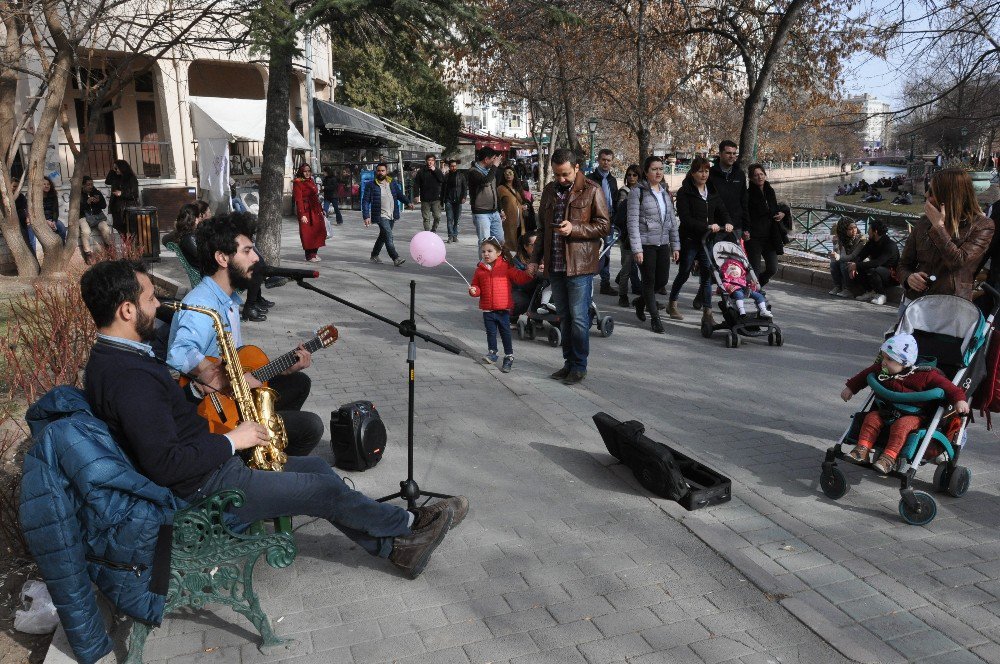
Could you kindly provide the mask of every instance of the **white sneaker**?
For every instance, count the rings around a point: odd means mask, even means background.
[[[886,296],[882,294],[877,294],[869,301],[873,304],[880,305],[884,305],[887,300]]]
[[[828,293],[829,295],[834,296],[840,295],[842,291],[842,289],[838,287],[833,287]]]
[[[854,300],[870,301],[877,294],[873,291],[867,291],[860,295],[855,297]]]
[[[773,318],[772,312],[766,307],[759,307],[758,310],[758,316],[764,318]]]
[[[537,314],[542,315],[549,313],[547,307],[543,305],[537,308],[536,311]]]

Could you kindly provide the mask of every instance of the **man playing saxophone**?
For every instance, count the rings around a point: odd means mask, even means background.
[[[387,503],[379,503],[346,485],[322,458],[315,456],[289,457],[282,472],[250,469],[235,452],[268,444],[271,439],[265,427],[247,420],[224,436],[209,432],[207,421],[198,414],[189,390],[184,390],[172,378],[166,365],[155,357],[149,342],[153,337],[155,311],[159,304],[144,266],[136,261],[104,261],[89,268],[81,279],[82,297],[97,326],[98,337],[85,370],[85,393],[95,416],[106,422],[112,435],[144,476],[191,502],[223,489],[239,489],[245,494],[245,504],[233,511],[241,521],[248,522],[288,515],[306,515],[324,518],[372,555],[386,558],[413,578],[419,575],[450,528],[458,524],[469,510],[465,497],[455,497],[409,511]]]
[[[213,217],[199,224],[196,237],[200,267],[204,278],[183,300],[183,304],[214,309],[220,314],[236,347],[243,346],[240,313],[243,301],[237,291],[249,288],[255,270],[260,269],[259,256],[253,247],[254,217],[247,212]],[[180,311],[173,317],[168,345],[167,363],[181,371],[193,374],[202,382],[216,389],[223,389],[230,382],[220,363],[211,362],[207,357],[221,357],[217,336],[210,317],[194,311]],[[311,366],[311,354],[301,346],[297,351],[298,361],[281,375],[272,379],[268,385],[279,394],[275,409],[284,421],[288,442],[285,453],[290,456],[306,456],[313,450],[323,435],[323,421],[317,414],[301,410],[310,392],[311,380],[302,370]],[[250,388],[260,387],[260,382],[248,371],[245,376]]]

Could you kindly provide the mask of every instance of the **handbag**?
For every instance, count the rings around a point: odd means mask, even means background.
[[[95,213],[85,212],[84,216],[88,224],[92,228],[96,228],[101,223],[107,221],[107,217],[103,210]]]

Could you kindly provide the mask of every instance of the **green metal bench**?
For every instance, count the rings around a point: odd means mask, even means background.
[[[171,242],[164,243],[165,248],[173,252],[185,270],[189,279],[191,288],[193,288],[199,284],[203,278],[199,270],[195,269],[185,258],[178,244]]]
[[[284,568],[292,563],[298,551],[289,528],[266,534],[259,523],[246,534],[234,532],[223,517],[229,507],[241,507],[245,496],[240,490],[223,490],[175,513],[169,588],[163,615],[185,606],[199,608],[209,604],[223,604],[243,615],[255,626],[262,638],[261,648],[277,646],[287,642],[275,634],[254,590],[252,577],[255,564],[262,555],[271,567]],[[146,623],[134,620],[125,664],[141,664],[146,640],[153,627]]]

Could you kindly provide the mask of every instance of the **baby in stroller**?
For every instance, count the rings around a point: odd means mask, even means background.
[[[858,392],[867,387],[869,375],[875,374],[884,387],[895,392],[919,392],[936,388],[943,390],[947,399],[961,415],[970,412],[964,391],[952,382],[937,368],[917,366],[918,351],[916,339],[912,335],[903,333],[894,335],[882,344],[880,358],[873,364],[848,380],[840,398],[847,402]],[[868,412],[863,419],[856,448],[848,455],[854,460],[863,462],[867,461],[883,427],[890,424],[888,441],[882,453],[872,466],[883,475],[889,473],[894,467],[899,453],[903,447],[909,434],[923,426],[920,409],[914,407],[912,412],[905,411],[900,407],[876,402],[877,407]],[[934,453],[928,448],[927,458],[934,458]]]
[[[732,297],[741,318],[747,316],[744,301],[747,296],[754,300],[760,317],[773,318],[764,295],[759,289],[758,284],[747,279],[748,273],[746,265],[740,260],[736,258],[728,258],[721,267],[722,279],[721,288]]]

